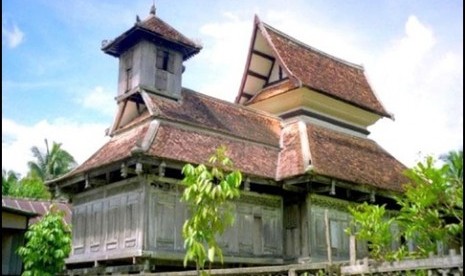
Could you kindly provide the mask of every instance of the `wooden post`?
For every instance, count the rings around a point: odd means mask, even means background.
[[[324,216],[325,227],[325,231],[327,250],[327,256],[329,264],[330,265],[332,265],[332,259],[331,242],[330,233],[329,222],[328,213],[328,209],[325,209]]]
[[[350,252],[350,263],[351,265],[355,265],[356,259],[356,240],[354,235],[350,235],[350,242],[349,246]]]
[[[308,229],[308,222],[307,217],[308,219],[307,206],[306,201],[302,202],[304,203],[299,204],[300,213],[300,217],[301,225],[300,223],[301,228],[300,233],[301,237],[300,242],[301,240],[300,249],[301,247],[300,257],[303,258],[308,258],[309,256],[309,249],[308,234],[309,236]]]

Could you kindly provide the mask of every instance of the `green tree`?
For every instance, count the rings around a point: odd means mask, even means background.
[[[463,151],[453,151],[442,157],[444,164],[438,165],[433,157],[429,156],[423,162],[419,162],[415,167],[406,170],[405,174],[410,181],[404,187],[404,193],[395,199],[400,208],[397,215],[387,221],[384,214],[384,206],[369,206],[365,204],[355,208],[348,208],[353,216],[352,228],[347,229],[347,233],[355,233],[356,237],[369,242],[370,257],[379,259],[383,257],[382,251],[385,257],[402,258],[407,255],[406,245],[402,245],[395,251],[391,250],[391,241],[384,239],[379,235],[389,235],[384,231],[394,223],[399,226],[399,236],[390,235],[388,239],[397,239],[401,236],[415,244],[415,250],[407,253],[415,257],[426,257],[428,253],[436,250],[438,244],[445,243],[452,245],[463,245]]]
[[[365,202],[355,206],[348,206],[349,210],[353,217],[350,227],[345,231],[350,235],[355,235],[356,239],[359,240],[367,241],[367,245],[370,253],[370,257],[376,260],[393,259],[394,257],[391,251],[391,245],[394,237],[391,228],[396,218],[388,218],[386,211],[385,206],[372,205]]]
[[[15,183],[10,187],[9,195],[17,197],[27,198],[40,199],[51,199],[51,193],[50,193],[42,180],[36,176],[32,175],[28,175]]]
[[[64,221],[64,212],[58,209],[56,205],[52,204],[49,210],[41,220],[31,226],[25,235],[26,239],[26,244],[18,249],[18,253],[22,259],[24,264],[24,269],[23,276],[36,276],[40,275],[49,276],[55,275],[63,270],[65,263],[65,258],[68,257],[71,250],[71,229]]]
[[[441,166],[436,166],[436,160],[430,156],[423,162],[418,163],[414,168],[406,171],[406,176],[411,180],[405,187],[405,192],[403,196],[398,197],[397,201],[401,208],[398,219],[400,225],[406,238],[413,241],[416,247],[416,253],[420,256],[427,256],[429,252],[434,251],[439,243],[455,241],[462,244],[463,240],[461,233],[463,232],[463,174],[461,173],[463,165],[463,152],[450,152],[445,158],[446,162]]]
[[[50,180],[62,175],[70,171],[76,164],[76,162],[73,156],[65,150],[61,148],[61,143],[53,142],[51,150],[50,151],[47,139],[45,139],[46,151],[47,152],[43,153],[34,145],[31,149],[33,155],[36,159],[36,161],[29,161],[28,164],[31,174],[37,176],[44,181]]]
[[[226,154],[226,148],[221,146],[209,160],[210,168],[202,164],[195,167],[190,164],[186,164],[183,168],[182,172],[184,176],[183,183],[185,187],[181,200],[187,203],[188,208],[190,212],[190,218],[186,220],[183,226],[182,232],[185,242],[186,254],[184,260],[184,265],[187,266],[187,261],[194,261],[199,275],[208,275],[204,270],[204,266],[206,261],[213,263],[216,255],[223,263],[223,256],[222,251],[216,240],[217,235],[224,233],[225,229],[233,224],[234,219],[233,206],[230,200],[240,197],[240,192],[239,187],[242,180],[241,172],[233,169],[233,164]]]
[[[18,181],[19,177],[19,174],[11,170],[8,170],[2,169],[2,195],[10,195],[10,191],[13,186],[15,186]]]

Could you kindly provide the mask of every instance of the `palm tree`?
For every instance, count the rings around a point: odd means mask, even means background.
[[[448,166],[448,176],[453,179],[457,181],[462,181],[463,184],[463,150],[458,150],[460,151],[451,151],[446,154],[441,156],[440,159],[444,161]]]
[[[18,182],[19,178],[19,174],[11,170],[8,170],[2,169],[2,195],[6,195],[10,194],[11,188]]]
[[[72,155],[65,150],[61,148],[61,143],[53,142],[51,150],[50,151],[47,139],[45,139],[46,151],[47,152],[43,153],[35,146],[32,147],[31,150],[33,154],[37,161],[29,161],[28,164],[30,170],[30,174],[39,178],[44,181],[50,180],[62,175],[68,172],[75,167],[77,163]]]

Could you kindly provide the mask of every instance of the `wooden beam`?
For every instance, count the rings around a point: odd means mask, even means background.
[[[244,97],[248,99],[253,98],[251,97],[255,96],[248,93],[243,91],[241,94],[241,97]]]
[[[306,189],[293,185],[289,184],[283,184],[283,189],[287,191],[295,192],[300,193],[305,193],[306,191]]]
[[[273,62],[275,59],[275,57],[262,52],[254,49],[253,51],[252,49],[252,54],[255,54],[261,57],[269,60]]]
[[[323,187],[313,188],[312,191],[316,193],[330,193],[331,191],[331,186],[325,186]]]
[[[251,70],[248,70],[247,73],[247,75],[249,75],[257,78],[260,79],[264,80],[266,82],[268,79],[268,77],[259,73],[255,72]]]

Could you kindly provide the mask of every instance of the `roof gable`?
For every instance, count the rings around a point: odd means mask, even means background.
[[[282,81],[290,80],[293,86],[279,92],[284,93],[294,88],[303,86],[318,92],[382,116],[391,117],[377,98],[370,86],[364,73],[363,67],[339,59],[309,46],[281,32],[262,22],[256,16],[253,34],[246,66],[238,95],[236,99],[236,103],[247,104],[253,98],[252,102],[256,102],[258,97],[264,99],[276,94],[269,86]],[[262,61],[259,73],[254,67],[264,55],[269,57],[270,62],[265,65]],[[263,93],[268,95],[256,96]],[[268,46],[263,46],[264,41]]]

